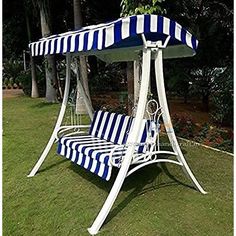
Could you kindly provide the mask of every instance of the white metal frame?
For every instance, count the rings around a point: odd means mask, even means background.
[[[114,203],[126,177],[133,173],[137,170],[147,165],[160,162],[167,162],[176,164],[182,166],[183,170],[193,183],[197,190],[206,195],[206,193],[196,179],[187,164],[180,148],[176,137],[173,128],[171,121],[165,92],[163,72],[163,66],[162,62],[163,60],[162,49],[166,47],[170,38],[171,37],[167,37],[166,41],[162,45],[162,41],[154,42],[146,41],[145,37],[143,34],[142,37],[144,44],[143,50],[142,69],[142,73],[138,104],[137,109],[136,116],[133,128],[129,134],[127,141],[128,144],[137,144],[138,136],[145,110],[147,100],[147,96],[150,78],[151,54],[154,53],[155,59],[155,69],[157,88],[159,103],[162,108],[164,124],[171,144],[173,148],[174,152],[170,152],[168,153],[176,155],[178,161],[176,161],[165,159],[158,159],[145,162],[141,164],[129,171],[129,168],[131,164],[133,155],[135,150],[135,145],[128,146],[127,152],[123,160],[118,174],[110,192],[103,206],[95,220],[90,228],[88,228],[88,232],[92,235],[96,235],[104,222]],[[156,151],[151,154],[160,154],[161,151]],[[168,152],[163,151],[164,154]]]
[[[189,178],[192,182],[197,190],[199,190],[202,194],[206,194],[207,193],[201,186],[193,174],[186,161],[181,150],[176,137],[171,120],[168,107],[166,96],[164,83],[163,68],[163,63],[162,46],[160,42],[158,42],[158,48],[155,54],[155,72],[156,82],[158,97],[160,105],[162,108],[163,113],[162,117],[163,117],[164,124],[170,143],[171,144],[174,151],[177,155],[178,162],[179,161],[182,165],[182,167],[185,173]]]
[[[28,176],[28,177],[32,177],[35,176],[35,175],[46,158],[56,138],[58,129],[59,129],[62,123],[66,109],[69,93],[70,82],[71,74],[70,66],[71,62],[71,56],[72,55],[68,54],[66,56],[66,62],[67,66],[66,71],[66,78],[64,94],[63,101],[61,107],[56,124],[55,125],[53,132],[44,150],[39,159],[33,168]]]
[[[36,174],[46,158],[54,143],[54,142],[58,140],[58,136],[59,132],[64,131],[75,128],[79,130],[75,132],[80,132],[81,129],[88,128],[88,126],[81,125],[74,127],[69,127],[61,126],[65,113],[68,101],[70,84],[71,75],[71,71],[72,57],[70,53],[67,53],[66,56],[66,74],[65,87],[63,100],[59,114],[54,129],[50,138],[43,152],[35,165],[27,177],[32,177]],[[73,72],[76,74],[77,78],[77,85],[85,103],[90,119],[92,120],[93,116],[93,111],[92,106],[84,90],[79,78],[79,73],[78,64],[76,61],[75,65],[75,69],[72,68]]]
[[[143,42],[144,44],[142,52],[142,69],[141,82],[139,94],[139,100],[137,106],[136,117],[132,129],[128,135],[127,144],[127,151],[120,165],[120,169],[112,188],[104,204],[92,225],[87,231],[92,235],[97,234],[110,211],[116,199],[126,177],[127,177],[142,167],[155,163],[166,162],[180,165],[186,174],[192,182],[197,190],[206,195],[206,193],[196,179],[190,169],[179,146],[171,121],[165,92],[163,72],[163,54],[162,50],[166,47],[170,38],[169,36],[163,44],[162,41],[154,42],[146,41],[145,36],[142,35]],[[165,128],[171,145],[173,149],[173,152],[160,150],[158,143],[157,147],[159,149],[154,149],[142,155],[134,155],[136,145],[146,145],[144,144],[137,144],[140,129],[144,116],[150,80],[150,71],[152,55],[154,56],[155,64],[155,72],[157,88],[158,98],[161,109],[161,114],[163,118]],[[67,53],[67,63],[66,84],[62,106],[52,135],[47,145],[38,161],[28,176],[31,177],[35,175],[45,159],[54,142],[58,138],[56,134],[75,128],[87,128],[83,126],[70,127],[61,125],[65,112],[68,97],[70,81],[70,76],[71,70],[70,66],[71,62],[71,56]],[[91,120],[93,115],[92,107],[84,91],[82,84],[80,83],[78,69],[77,67],[75,71],[78,82],[78,87],[84,99]],[[161,159],[156,158],[158,154],[175,155],[177,160]],[[130,164],[139,164],[131,170],[130,168]],[[157,116],[156,112],[148,115]],[[138,71],[136,71],[136,80],[138,76]]]

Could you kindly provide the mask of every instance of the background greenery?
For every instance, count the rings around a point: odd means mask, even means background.
[[[81,0],[82,12],[84,25],[96,24],[117,19],[120,15],[124,16],[132,14],[140,14],[147,13],[165,15],[181,24],[196,36],[199,40],[199,46],[196,56],[192,58],[173,60],[169,60],[165,62],[165,76],[166,86],[168,93],[182,98],[185,103],[189,102],[194,98],[202,102],[203,110],[210,112],[212,116],[212,120],[216,125],[232,127],[233,113],[233,36],[233,0],[222,1],[218,0],[197,1],[193,0],[179,0],[181,1],[161,0],[103,0],[99,1],[87,0]],[[26,78],[30,76],[29,71],[16,73],[19,69],[19,65],[22,65],[22,52],[28,48],[28,41],[26,29],[26,18],[30,18],[31,37],[33,41],[41,38],[40,29],[39,11],[36,6],[35,2],[45,2],[51,11],[52,34],[59,33],[74,29],[73,14],[73,0],[53,0],[49,1],[31,0],[18,1],[8,0],[3,0],[3,51],[4,61],[3,65],[4,69],[3,84],[7,87],[13,87],[14,83],[23,85],[27,95],[31,84],[25,84]],[[126,72],[124,64],[113,64],[108,66],[91,56],[88,61],[89,67],[89,81],[91,90],[121,90],[123,87],[122,82],[126,82]],[[45,90],[44,67],[42,58],[37,58],[36,63],[42,72],[38,73],[38,84],[41,96],[45,96]],[[61,57],[57,57],[57,68],[63,62]]]

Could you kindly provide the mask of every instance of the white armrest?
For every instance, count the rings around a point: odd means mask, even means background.
[[[122,159],[119,157],[113,157],[114,152],[118,149],[121,148],[123,148],[131,146],[142,146],[151,145],[155,145],[155,143],[145,142],[147,143],[133,143],[135,144],[129,143],[121,145],[118,145],[113,148],[109,154],[110,157],[109,160],[112,165],[113,166],[120,167],[122,160],[119,162],[121,163],[116,164],[115,161],[116,159]]]
[[[56,133],[56,140],[58,140],[60,138],[59,135],[61,136],[64,134],[62,133],[68,132],[68,131],[73,129],[73,130],[77,129],[77,130],[71,133],[65,134],[65,136],[68,136],[76,133],[80,133],[82,129],[89,128],[90,128],[90,125],[71,125],[69,126],[63,126],[59,127]]]

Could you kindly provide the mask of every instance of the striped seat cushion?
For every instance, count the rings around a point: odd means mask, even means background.
[[[58,146],[57,153],[69,159],[73,162],[83,167],[91,172],[108,181],[110,178],[112,169],[112,165],[110,161],[110,153],[113,148],[118,146],[117,144],[91,136],[90,134],[86,136],[81,136],[65,137],[60,139]],[[118,164],[123,156],[126,154],[127,148],[125,147],[120,147],[113,153],[112,157],[115,157],[115,163]]]
[[[115,158],[115,162],[117,165],[124,156],[125,156],[127,149],[125,146],[127,139],[129,133],[132,128],[134,121],[133,117],[123,115],[115,113],[111,113],[103,111],[96,111],[93,120],[91,124],[90,130],[88,135],[63,137],[59,139],[58,147],[57,151],[60,155],[64,156],[69,159],[73,162],[96,174],[105,180],[109,180],[111,175],[112,168],[112,164],[110,158],[111,151],[116,147],[120,147],[114,151],[112,158]],[[138,143],[145,143],[148,137],[148,127],[150,126],[150,122],[146,120],[143,120],[138,139]],[[143,153],[145,152],[145,146],[136,146],[136,154]]]
[[[121,144],[126,144],[127,139],[130,131],[131,130],[134,123],[134,118],[130,116],[118,114],[119,113],[112,113],[99,110],[95,112],[93,120],[90,129],[89,134],[95,137],[96,137],[109,141],[113,143],[123,145]],[[144,119],[142,123],[137,143],[145,143],[147,139],[148,135],[147,136],[148,131],[147,131],[150,124],[150,122]],[[145,152],[145,147],[141,145],[138,149],[139,154],[140,153]]]
[[[58,149],[58,152],[62,153],[62,155],[66,155],[67,153],[66,147],[71,149],[71,151],[76,151],[92,158],[98,161],[107,165],[112,166],[110,162],[110,154],[112,150],[116,147],[118,147],[114,152],[112,156],[116,158],[117,160],[125,155],[128,148],[124,146],[120,146],[111,142],[94,137],[90,135],[86,136],[79,136],[67,137],[61,138],[59,143],[61,144],[60,149]]]
[[[111,175],[112,167],[109,165],[107,165],[96,160],[84,154],[80,153],[79,152],[59,143],[58,146],[57,152],[61,155],[66,157],[68,159],[89,171],[97,175],[103,179],[107,181],[110,179]]]

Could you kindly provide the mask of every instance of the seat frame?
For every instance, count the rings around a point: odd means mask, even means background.
[[[143,120],[144,130],[140,132],[145,132],[146,138],[143,143],[134,143],[136,144],[129,143],[125,143],[121,144],[115,143],[110,140],[108,140],[95,136],[87,137],[86,140],[92,139],[91,141],[95,138],[97,143],[98,140],[109,142],[114,144],[114,146],[107,155],[109,156],[109,168],[116,167],[120,168],[122,163],[125,152],[121,155],[117,156],[113,156],[118,149],[126,150],[130,146],[135,146],[137,150],[138,148],[144,146],[143,151],[132,155],[131,165],[136,165],[135,167],[130,169],[126,176],[128,176],[134,173],[134,172],[147,165],[159,162],[158,154],[163,154],[172,155],[176,156],[176,153],[169,151],[160,151],[159,136],[160,126],[159,121],[161,114],[161,107],[158,107],[158,103],[153,99],[152,99],[147,103],[146,112],[149,116],[149,120]],[[61,126],[57,131],[57,135],[56,139],[60,143],[61,138],[66,138],[66,142],[71,141],[72,143],[76,141],[76,146],[77,146],[81,145],[80,142],[84,142],[83,135],[89,133],[83,129],[91,129],[91,125],[75,125],[71,126]],[[59,145],[58,154],[65,156],[70,159],[70,153],[69,157],[65,151],[61,152],[61,146]],[[149,107],[153,102],[155,106],[155,110],[151,110]],[[61,145],[69,148],[69,145],[62,143]],[[78,159],[74,159],[71,161],[78,163]],[[118,127],[121,121],[117,121],[118,125],[113,125]],[[77,149],[72,152],[81,153]],[[95,158],[93,157],[88,154],[88,158]],[[169,159],[162,159],[162,161],[166,160],[168,163]],[[109,181],[110,175],[105,179]],[[80,150],[84,147],[87,147],[82,145],[82,148],[80,146]],[[93,149],[93,145],[90,145],[90,148]],[[132,117],[126,116],[127,119]],[[172,164],[173,160],[169,160]],[[99,147],[96,151],[99,152]],[[132,128],[129,126],[128,130]],[[107,119],[103,117],[101,123],[103,119]],[[149,122],[149,127],[147,126]],[[85,169],[87,168],[83,166]],[[81,141],[78,140],[81,139]]]

